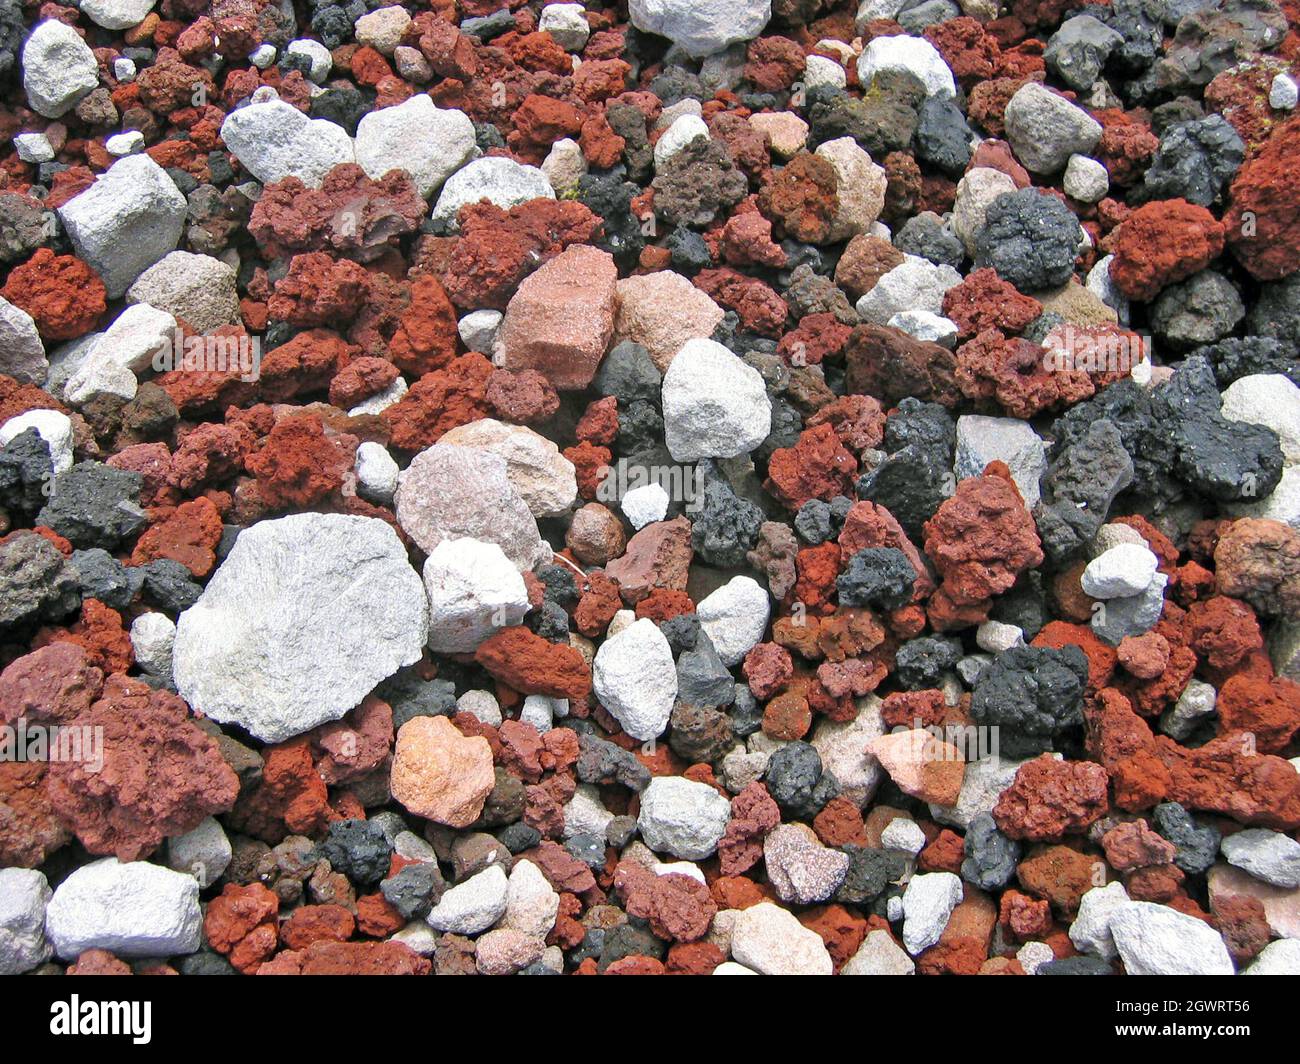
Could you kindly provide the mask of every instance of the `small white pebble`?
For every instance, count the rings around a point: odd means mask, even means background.
[[[52,161],[55,156],[55,152],[47,137],[44,133],[30,132],[19,134],[13,137],[13,143],[20,160],[27,163],[37,164]]]
[[[1295,109],[1300,98],[1300,91],[1295,80],[1283,73],[1279,73],[1274,79],[1271,86],[1269,97],[1270,106],[1275,109],[1289,111]]]
[[[105,140],[105,150],[111,155],[119,158],[132,155],[142,151],[145,145],[145,139],[142,133],[135,130],[113,135]]]

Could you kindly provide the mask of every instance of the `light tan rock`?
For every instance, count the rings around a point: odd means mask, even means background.
[[[837,191],[838,207],[827,242],[834,243],[866,232],[877,219],[884,205],[887,183],[886,173],[850,136],[821,143],[815,154],[825,159],[834,167],[838,180]]]
[[[495,784],[491,748],[483,737],[465,737],[445,716],[423,717],[408,720],[398,731],[389,787],[393,797],[411,813],[454,828],[464,828],[480,817],[485,799]]]
[[[688,339],[709,338],[724,316],[723,310],[705,293],[683,276],[672,271],[658,271],[649,274],[627,278],[618,282],[619,305],[615,329],[616,341],[629,340],[646,346],[657,369],[664,372]]]
[[[959,795],[964,776],[965,767],[961,751],[925,729],[914,729],[884,735],[869,741],[866,748],[880,763],[896,785],[907,794],[929,803],[946,806],[954,805]]]
[[[536,518],[561,516],[571,509],[577,498],[576,467],[560,453],[556,444],[525,426],[507,424],[487,417],[452,429],[443,435],[438,442],[459,446],[480,448],[500,455],[506,462],[506,476]]]

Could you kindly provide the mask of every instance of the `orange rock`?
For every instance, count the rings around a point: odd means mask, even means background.
[[[495,784],[491,748],[484,738],[463,736],[447,718],[419,716],[407,721],[398,731],[390,782],[392,797],[413,814],[456,828],[466,827],[480,816],[484,801]]]

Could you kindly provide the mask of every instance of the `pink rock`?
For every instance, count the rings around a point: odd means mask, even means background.
[[[538,369],[558,390],[580,390],[590,383],[613,335],[616,300],[617,269],[610,254],[586,245],[573,245],[525,279],[509,302],[501,329],[504,368],[514,370]]]
[[[56,642],[15,660],[0,675],[0,721],[8,723],[24,716],[30,724],[67,721],[86,711],[99,696],[103,686],[103,672],[91,665],[83,648],[74,643]]]
[[[914,729],[880,736],[867,742],[867,751],[879,761],[896,785],[907,794],[932,804],[950,806],[956,803],[964,776],[964,761],[958,749],[924,729]]]
[[[456,828],[466,827],[479,817],[486,797],[495,783],[491,748],[486,739],[479,737],[466,737],[445,717],[413,717],[398,730],[390,783],[392,796],[413,814]]]

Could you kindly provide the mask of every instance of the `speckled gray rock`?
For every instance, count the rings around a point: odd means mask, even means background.
[[[1019,89],[1007,104],[1005,118],[1007,138],[1020,162],[1029,170],[1037,174],[1050,175],[1059,173],[1073,154],[1090,155],[1100,139],[1102,126],[1086,112],[1037,82],[1028,82]]]
[[[804,927],[792,913],[767,901],[745,908],[735,919],[731,939],[731,953],[736,962],[758,973],[768,975],[831,975],[833,963],[822,939],[816,932]]]
[[[508,900],[508,881],[506,873],[500,865],[494,864],[461,883],[447,890],[426,917],[428,924],[438,930],[463,935],[475,935],[492,926],[506,913]]]
[[[196,604],[179,616],[174,655],[174,674],[178,690],[195,710],[221,723],[237,723],[265,742],[280,742],[348,713],[386,677],[419,660],[429,632],[425,591],[394,530],[376,518],[308,513],[262,522],[243,531]]]
[[[558,913],[559,895],[552,887],[538,866],[531,861],[524,859],[516,861],[509,875],[507,893],[507,907],[500,925],[539,937],[545,937],[553,927]]]
[[[91,48],[76,30],[60,21],[49,19],[38,24],[28,37],[22,49],[23,86],[32,109],[46,118],[58,118],[73,108],[79,100],[98,86],[98,65]]]
[[[863,320],[884,325],[896,314],[906,311],[925,310],[937,315],[941,313],[943,298],[947,291],[961,283],[961,274],[949,265],[939,265],[917,256],[907,256],[904,262],[885,273],[870,290],[857,301],[856,311]]]
[[[119,159],[88,188],[56,210],[78,256],[103,279],[109,299],[121,298],[131,284],[146,270],[176,248],[182,233],[187,211],[186,200],[167,173],[146,154]]]
[[[771,431],[771,402],[760,373],[719,343],[699,338],[686,341],[673,359],[661,383],[665,440],[669,451],[677,462],[688,462],[707,457],[730,458],[750,452],[759,446]]]
[[[224,830],[215,818],[208,817],[192,830],[183,835],[167,839],[166,862],[170,868],[193,876],[202,888],[206,889],[219,879],[231,862],[233,852],[231,844]]]
[[[1198,723],[1215,710],[1218,693],[1212,685],[1196,679],[1191,679],[1173,707],[1163,713],[1160,720],[1160,730],[1170,737],[1181,741],[1190,735]]]
[[[722,51],[734,43],[751,40],[759,35],[771,17],[771,0],[630,0],[628,7],[631,22],[639,30],[668,38],[694,59],[701,59]]]
[[[170,685],[173,681],[172,668],[176,627],[174,622],[162,612],[148,612],[139,615],[131,624],[130,637],[136,662],[144,671],[163,680]]]
[[[711,786],[681,777],[655,777],[641,795],[638,825],[645,844],[657,853],[667,853],[685,860],[702,860],[714,852],[726,829],[730,816],[730,803]]]
[[[1169,578],[1165,574],[1157,572],[1145,591],[1135,595],[1106,600],[1103,608],[1095,609],[1091,619],[1091,627],[1096,635],[1113,646],[1118,646],[1125,636],[1144,634],[1151,629],[1159,620],[1164,608],[1164,591]]]
[[[1300,843],[1279,832],[1263,829],[1248,829],[1225,837],[1221,844],[1221,851],[1229,863],[1247,872],[1256,878],[1277,887],[1288,889],[1300,887]]]
[[[254,177],[266,184],[294,175],[311,187],[318,187],[327,173],[336,165],[355,162],[354,141],[341,126],[324,119],[312,119],[289,104],[269,94],[265,97],[231,112],[222,124],[221,137],[226,147]]]
[[[422,196],[427,198],[437,192],[448,178],[473,157],[476,150],[473,122],[460,110],[437,108],[427,94],[419,93],[400,104],[375,110],[363,116],[357,127],[355,143],[356,162],[373,179],[377,180],[393,169],[401,169],[410,174]]]
[[[105,949],[124,959],[177,956],[192,953],[200,947],[202,918],[197,879],[144,861],[121,863],[115,858],[107,858],[79,867],[58,886],[46,910],[46,934],[59,957],[70,962],[89,949]]]
[[[954,473],[959,480],[980,475],[989,462],[999,460],[1006,463],[1027,507],[1031,510],[1039,498],[1039,478],[1048,470],[1045,443],[1027,422],[1013,418],[1002,418],[979,415],[963,415],[957,419],[957,441]]]
[[[669,643],[658,626],[650,618],[641,618],[602,643],[596,652],[592,667],[593,689],[596,696],[629,736],[641,740],[655,739],[666,729],[677,696],[678,686],[677,675]]]
[[[235,271],[230,265],[211,256],[174,250],[143,272],[127,290],[126,299],[129,304],[146,304],[182,319],[198,333],[208,333],[224,325],[241,323]]]
[[[904,918],[903,939],[906,950],[914,957],[938,942],[953,910],[962,901],[963,891],[961,880],[953,873],[937,872],[916,875],[910,880],[902,898]]]
[[[29,971],[49,959],[53,951],[45,935],[46,907],[52,896],[46,877],[39,871],[22,868],[0,868],[0,975],[18,975]]]
[[[550,560],[553,553],[539,534],[535,520],[526,503],[509,479],[507,461],[499,455],[485,450],[438,443],[417,455],[402,475],[395,497],[395,514],[400,525],[422,550],[430,552],[445,539],[467,537],[497,544],[520,570],[531,569]]]
[[[1223,940],[1215,930],[1203,921],[1163,905],[1147,902],[1134,901],[1119,907],[1112,913],[1109,924],[1111,934],[1129,975],[1233,975],[1235,970]]]
[[[764,865],[769,878],[779,897],[785,902],[809,905],[825,901],[833,895],[843,881],[849,865],[849,855],[823,845],[811,828],[799,823],[779,824],[768,833],[763,843]]]
[[[544,173],[537,167],[522,164],[504,157],[486,157],[472,161],[452,174],[444,183],[431,216],[432,221],[445,223],[453,230],[457,229],[457,214],[462,206],[486,199],[504,209],[538,198],[555,198],[554,191]]]
[[[49,371],[49,366],[44,347],[33,319],[23,310],[0,297],[0,373],[27,384],[44,385]]]

